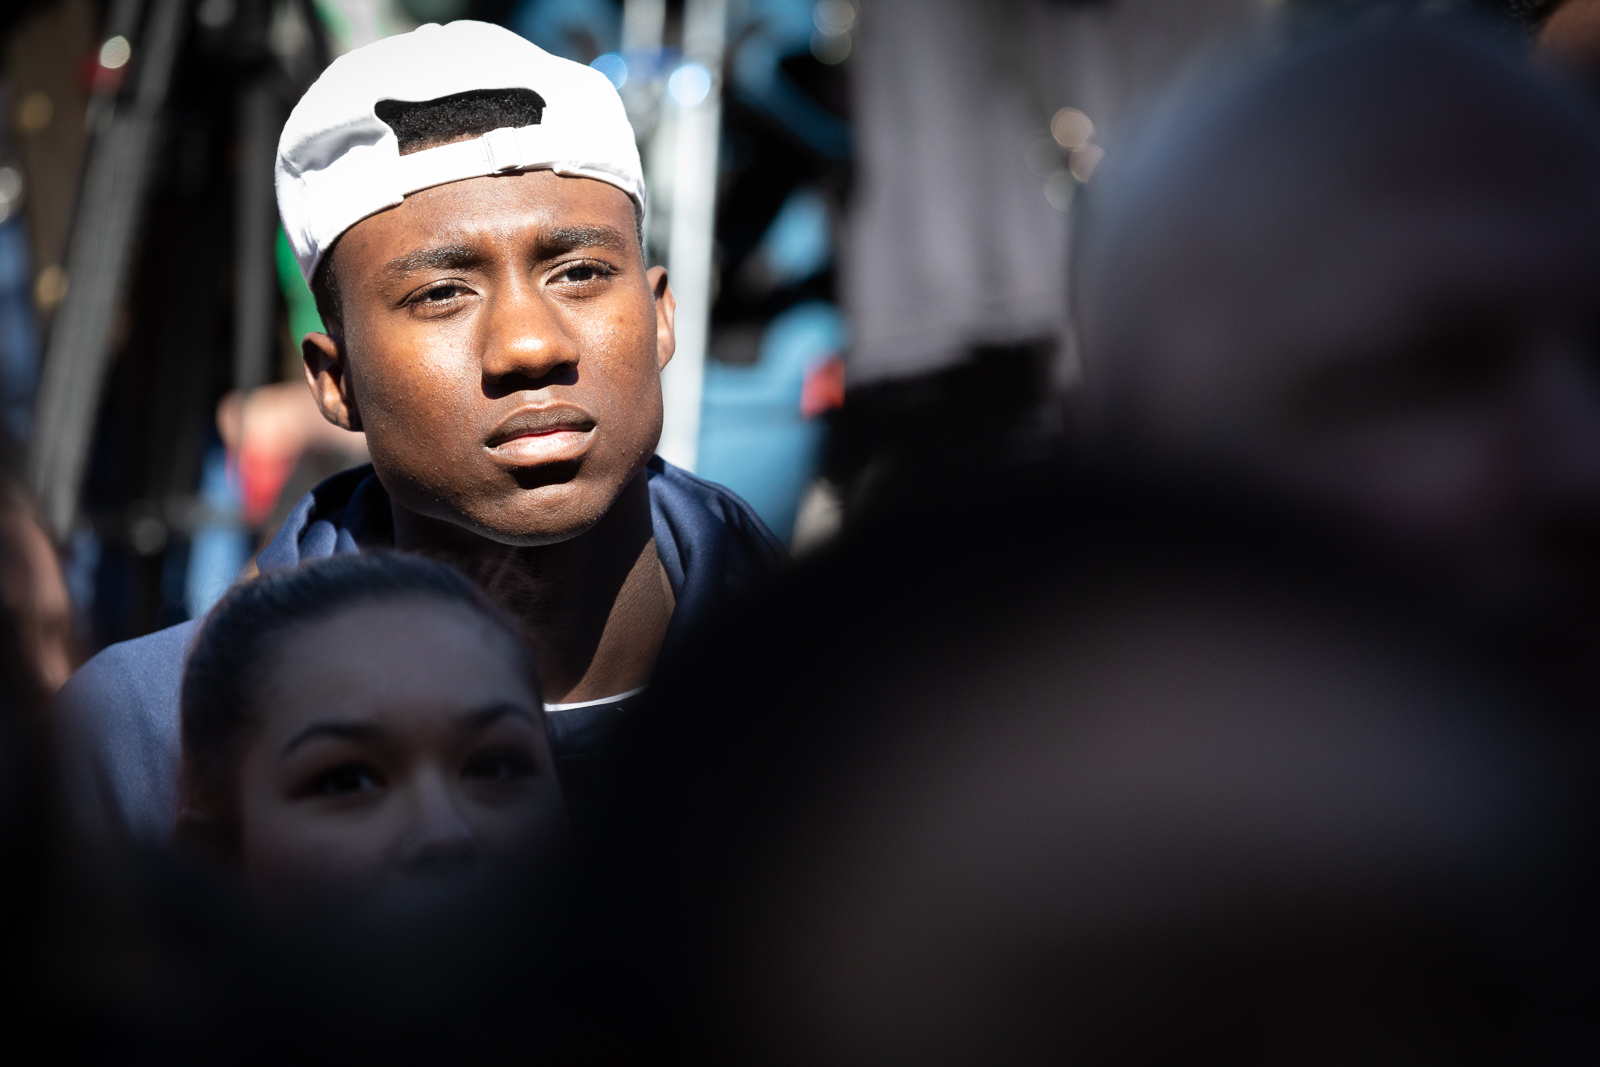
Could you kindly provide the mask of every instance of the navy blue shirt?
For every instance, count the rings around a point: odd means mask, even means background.
[[[180,745],[180,693],[184,659],[198,623],[192,621],[104,649],[74,674],[56,698],[64,798],[77,822],[91,832],[127,833],[149,843],[169,840],[176,814]],[[655,457],[646,469],[656,548],[677,600],[661,654],[666,660],[703,618],[781,564],[785,551],[748,504],[723,487],[698,478]],[[262,573],[294,567],[304,561],[393,545],[390,499],[369,464],[328,478],[299,502],[256,562]],[[601,703],[551,712],[548,717],[552,744],[565,781],[580,777],[622,703]]]

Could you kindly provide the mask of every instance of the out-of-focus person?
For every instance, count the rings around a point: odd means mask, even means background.
[[[25,1045],[37,1003],[39,920],[54,887],[53,782],[48,709],[50,697],[63,682],[75,664],[70,604],[54,549],[36,520],[31,500],[17,481],[0,471],[0,871],[0,950],[17,975],[28,975],[0,1015],[14,1039]]]
[[[31,502],[19,484],[8,478],[0,478],[0,602],[11,618],[27,664],[41,691],[53,695],[72,673],[77,661],[70,599],[56,551],[37,520]]]
[[[1066,247],[1082,192],[1108,142],[1150,94],[1161,91],[1187,64],[1266,14],[1263,0],[1007,0],[865,0],[849,65],[855,147],[853,188],[840,262],[840,299],[850,324],[850,343],[844,353],[845,406],[832,415],[822,474],[841,493],[845,522],[909,481],[937,483],[1056,447],[1053,394],[1081,377],[1061,295],[1066,283]]]
[[[207,617],[186,664],[183,694],[183,764],[177,837],[237,870],[255,893],[269,900],[404,893],[442,882],[485,876],[557,842],[565,826],[565,812],[544,725],[537,671],[517,625],[466,578],[440,562],[391,554],[334,558],[254,580],[231,591]]]
[[[336,1061],[371,1055],[408,1063],[455,1053],[522,1055],[534,1034],[542,1055],[562,1063],[603,1013],[601,968],[585,964],[583,916],[567,816],[541,707],[542,681],[517,623],[466,577],[442,562],[389,551],[317,560],[239,584],[221,599],[200,626],[184,678],[181,793],[172,848],[135,841],[62,838],[46,874],[53,894],[30,911],[32,982],[29,1024],[56,1034],[59,1053],[71,1060],[133,1055],[183,1063],[210,1060],[219,1048],[243,1048],[247,1059]],[[0,771],[10,753],[0,733]]]
[[[1600,85],[1600,4],[1593,0],[1555,0],[1544,5],[1548,10],[1538,28],[1537,42],[1540,53],[1585,73],[1593,81]]]
[[[236,391],[228,393],[218,405],[216,422],[221,439],[236,461],[240,479],[241,517],[250,527],[263,529],[270,538],[295,502],[327,477],[369,461],[364,434],[346,431],[325,419],[302,381],[286,381],[259,387],[245,396]]]
[[[1571,664],[1593,663],[1600,639],[1600,130],[1582,100],[1470,25],[1396,18],[1335,28],[1242,56],[1198,79],[1154,117],[1144,138],[1112,152],[1097,179],[1087,238],[1077,253],[1077,300],[1089,376],[1093,435],[1110,455],[1237,477],[1312,507],[1450,578],[1467,606],[1502,624],[1530,625]]]
[[[1127,1065],[1190,1059],[1235,1064],[1560,1062],[1587,1045],[1583,868],[1591,848],[1561,727],[1399,576],[1326,529],[1255,501],[1113,473],[1074,475],[996,472],[984,494],[1010,524],[1003,550],[977,549],[940,494],[847,534],[832,549],[799,564],[790,581],[714,632],[621,738],[628,799],[618,826],[622,945],[647,947],[624,982],[636,1031],[697,1062]],[[713,692],[694,681],[711,659],[724,664]]]

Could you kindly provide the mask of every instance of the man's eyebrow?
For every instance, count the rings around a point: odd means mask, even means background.
[[[381,736],[384,731],[378,724],[366,722],[321,722],[311,724],[298,732],[282,747],[281,754],[286,755],[309,741],[322,737],[328,737],[344,740],[363,740]]]
[[[601,248],[619,253],[628,251],[631,244],[629,234],[612,227],[600,225],[552,228],[541,233],[538,240],[538,250],[540,258],[549,258],[584,248]]]
[[[399,276],[426,270],[453,270],[468,269],[480,265],[487,257],[480,251],[469,246],[459,245],[446,245],[422,249],[392,259],[382,268],[385,274]]]
[[[472,732],[481,732],[503,718],[516,718],[522,720],[535,729],[539,729],[539,723],[529,710],[517,704],[508,702],[500,702],[472,711],[460,717],[459,723],[463,731]]]

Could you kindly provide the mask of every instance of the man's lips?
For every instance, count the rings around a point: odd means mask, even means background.
[[[508,466],[524,466],[576,460],[590,447],[595,420],[583,410],[572,406],[559,406],[520,409],[499,423],[486,439],[485,446],[493,459]]]

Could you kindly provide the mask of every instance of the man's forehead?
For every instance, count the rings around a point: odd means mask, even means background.
[[[401,204],[363,219],[346,234],[340,246],[360,247],[367,269],[414,269],[442,264],[426,262],[431,254],[436,259],[472,249],[482,256],[509,242],[523,247],[531,243],[556,253],[580,247],[602,248],[619,252],[628,251],[637,240],[633,200],[613,186],[593,179],[561,176],[545,171],[505,176],[479,177],[428,189],[407,197]],[[415,263],[395,262],[417,256]]]

